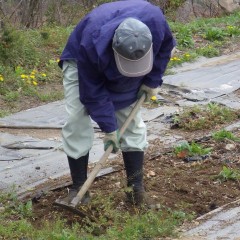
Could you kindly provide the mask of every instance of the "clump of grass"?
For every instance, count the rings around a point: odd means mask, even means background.
[[[220,41],[224,39],[227,34],[226,33],[224,30],[218,27],[210,27],[212,28],[208,28],[205,33],[204,36],[204,38],[210,41],[214,41],[219,40],[217,41],[221,40]]]
[[[4,110],[0,110],[0,118],[2,118],[10,114],[8,111]]]
[[[178,43],[178,47],[181,48],[190,48],[194,47],[194,41],[192,35],[191,29],[190,27],[185,25],[181,25],[178,30],[176,34],[176,38]]]
[[[238,141],[239,143],[240,139],[240,138],[236,137],[233,133],[224,129],[221,130],[216,132],[212,134],[213,139],[217,141],[225,141],[223,140],[227,139],[235,141]]]
[[[224,166],[223,167],[222,171],[215,177],[218,179],[222,182],[230,180],[232,181],[236,181],[240,179],[240,171],[237,169],[232,169],[228,167]]]
[[[41,93],[37,93],[38,98],[42,101],[40,102],[48,102],[55,101],[63,99],[64,95],[65,94],[61,91],[56,91],[58,92],[46,93],[47,94]]]
[[[210,45],[202,47],[196,49],[196,53],[202,56],[210,58],[215,57],[220,55],[220,51],[219,48],[214,47]]]
[[[240,30],[239,26],[235,26],[229,25],[230,26],[226,26],[226,33],[229,37],[233,37],[240,36]]]
[[[183,129],[191,131],[198,130],[214,128],[215,126],[233,121],[239,118],[239,112],[235,110],[214,103],[210,103],[205,106],[201,107],[199,106],[195,106],[187,109],[178,115],[174,116],[174,124]]]

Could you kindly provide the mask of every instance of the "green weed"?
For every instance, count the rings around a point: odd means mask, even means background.
[[[204,148],[200,145],[194,142],[190,143],[192,144],[187,143],[183,143],[174,147],[174,152],[177,157],[182,158],[196,156],[201,156],[209,154],[211,152],[212,148]]]
[[[223,167],[222,171],[218,174],[216,178],[223,182],[226,181],[231,180],[235,181],[240,179],[240,172],[239,170],[228,168],[230,167],[223,166]]]
[[[10,114],[9,111],[4,110],[0,110],[0,118],[2,118]]]
[[[212,134],[213,139],[217,141],[225,141],[223,140],[227,139],[235,141],[240,141],[240,138],[236,137],[233,133],[224,129],[221,130]]]
[[[216,41],[216,40],[220,41],[224,39],[227,34],[226,33],[223,29],[217,27],[213,27],[208,29],[207,29],[204,35],[204,38],[210,41]]]
[[[18,213],[19,214],[23,217],[31,217],[32,215],[32,201],[28,201],[27,203],[20,203],[16,209]]]
[[[4,97],[4,100],[8,102],[14,102],[18,100],[19,98],[19,92],[9,91],[11,92],[6,93]]]
[[[231,37],[239,36],[240,34],[240,30],[239,26],[230,26],[232,25],[226,27],[226,34]]]
[[[170,58],[170,61],[168,65],[168,69],[172,69],[170,68],[181,65],[185,62],[192,62],[199,56],[194,52],[189,51],[189,52],[182,54],[178,56],[172,56],[174,57]]]
[[[191,29],[187,26],[182,25],[180,29],[178,30],[176,34],[176,38],[178,43],[178,47],[183,48],[192,48],[194,45],[194,41],[192,35]]]
[[[47,102],[60,100],[63,99],[64,95],[64,93],[62,92],[52,92],[47,94],[41,93],[37,93],[38,98],[43,102]]]
[[[196,53],[202,56],[210,58],[215,57],[220,55],[220,51],[219,48],[211,47],[213,46],[210,45],[202,47],[196,49]]]

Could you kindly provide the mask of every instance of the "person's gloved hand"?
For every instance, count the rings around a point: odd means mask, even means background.
[[[105,136],[103,140],[104,144],[104,150],[106,151],[108,147],[112,144],[113,146],[113,151],[111,152],[115,153],[119,150],[120,146],[119,139],[119,132],[117,129],[116,131],[109,133],[105,133]]]
[[[151,88],[143,84],[142,85],[138,93],[138,98],[140,98],[144,92],[146,93],[146,97],[145,102],[149,102],[153,96],[156,96],[158,92],[158,88]]]

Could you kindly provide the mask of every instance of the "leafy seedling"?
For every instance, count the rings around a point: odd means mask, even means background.
[[[177,157],[180,158],[184,159],[184,158],[196,156],[205,156],[211,152],[211,148],[204,148],[200,145],[194,142],[190,143],[192,144],[187,143],[183,143],[179,145],[174,148],[174,152]]]
[[[238,170],[232,169],[225,166],[224,165],[222,171],[218,174],[216,178],[220,180],[222,182],[230,180],[235,181],[240,179],[240,171]]]
[[[239,142],[240,140],[240,138],[237,137],[232,133],[231,132],[224,129],[222,130],[221,130],[212,134],[213,139],[217,141],[225,141],[223,140],[227,139]]]

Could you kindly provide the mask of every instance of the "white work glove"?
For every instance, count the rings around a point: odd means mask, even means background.
[[[140,98],[145,91],[146,94],[146,98],[144,102],[149,102],[153,96],[156,96],[158,92],[158,88],[151,88],[143,84],[140,88],[139,92],[138,93],[138,98]]]
[[[117,153],[120,147],[119,138],[119,132],[117,129],[116,131],[109,133],[105,133],[105,136],[103,140],[104,144],[104,150],[106,151],[108,147],[112,144],[113,146],[113,151],[111,152],[116,153]]]

